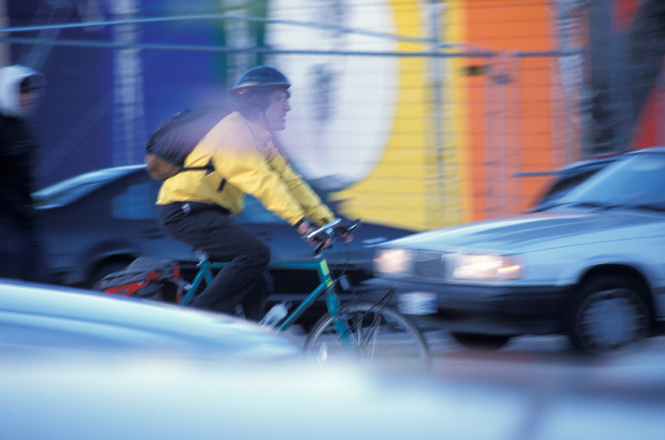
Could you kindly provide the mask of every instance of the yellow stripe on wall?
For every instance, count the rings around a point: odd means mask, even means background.
[[[451,216],[448,220],[448,224],[462,223],[471,221],[471,215],[473,203],[470,182],[470,168],[471,160],[468,154],[469,145],[468,132],[467,128],[470,123],[467,101],[467,84],[465,80],[465,76],[461,74],[467,63],[466,58],[451,58],[452,72],[449,80],[451,85],[450,92],[452,112],[452,131],[454,135],[454,143],[451,147],[451,153],[455,158],[458,165],[455,174],[458,184],[455,189],[458,204],[452,207],[457,216]],[[448,0],[444,19],[447,24],[444,28],[444,41],[459,43],[466,41],[466,0]]]
[[[427,157],[425,149],[426,141],[426,132],[430,128],[426,122],[428,110],[425,103],[430,101],[425,79],[426,60],[420,57],[406,57],[399,60],[399,90],[397,94],[397,108],[389,139],[386,145],[382,156],[374,170],[362,181],[348,189],[336,194],[336,198],[344,200],[343,209],[347,216],[360,218],[367,221],[420,230],[426,229],[426,211],[425,188]],[[400,35],[420,37],[422,31],[421,12],[417,3],[407,3],[397,0],[389,0],[394,14],[395,32]],[[400,41],[397,45],[399,51],[417,51],[425,49],[422,44]]]
[[[337,197],[345,201],[343,207],[347,215],[386,224],[420,230],[426,230],[459,223],[465,220],[463,206],[469,204],[469,190],[463,190],[464,167],[469,162],[464,155],[466,140],[460,127],[468,123],[461,73],[463,63],[455,58],[443,58],[439,59],[441,88],[439,109],[435,104],[432,78],[433,66],[431,58],[405,57],[399,60],[399,87],[395,117],[388,141],[376,167],[365,179],[349,189],[338,193]],[[421,38],[429,33],[429,22],[422,22],[427,12],[420,8],[429,6],[424,3],[404,3],[397,0],[390,0],[397,34]],[[440,39],[444,42],[461,40],[464,28],[462,7],[456,1],[454,6],[442,10]],[[398,51],[418,51],[431,50],[431,46],[420,43],[398,42]]]
[[[486,58],[458,57],[441,58],[438,70],[430,57],[404,57],[399,60],[399,81],[394,119],[387,133],[388,139],[376,166],[364,180],[336,195],[347,202],[343,206],[346,214],[390,225],[426,230],[460,223],[523,212],[542,188],[543,178],[515,181],[512,171],[537,171],[553,169],[551,58],[512,58],[512,52],[554,50],[553,41],[548,30],[551,7],[547,2],[527,2],[512,0],[448,0],[437,4],[441,7],[441,42],[464,43],[504,54],[500,57]],[[423,38],[430,35],[428,1],[408,2],[401,0],[385,0],[394,17],[394,34]],[[398,51],[418,51],[431,50],[429,43],[397,42]],[[436,108],[433,79],[441,79],[441,106]],[[512,74],[510,82],[498,81],[499,74],[504,68]],[[433,77],[432,71],[439,71],[440,77]]]

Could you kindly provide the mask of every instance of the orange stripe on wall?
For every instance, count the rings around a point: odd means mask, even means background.
[[[554,46],[551,31],[551,5],[549,1],[499,0],[468,0],[465,5],[467,22],[466,27],[468,44],[486,47],[491,50],[511,52],[522,51],[543,51],[552,50]],[[514,137],[519,144],[519,169],[525,171],[540,171],[552,169],[551,84],[549,59],[520,59],[514,64],[520,67],[518,80],[519,99],[517,121],[510,121],[517,131]],[[472,126],[468,128],[471,167],[470,165],[471,190],[473,197],[471,220],[487,219],[488,194],[489,190],[486,186],[486,123],[486,85],[490,77],[469,77],[467,93],[469,116]],[[511,195],[520,199],[520,211],[525,209],[542,187],[542,179],[519,180],[520,193]],[[487,60],[469,60],[469,64],[479,63],[486,64]]]

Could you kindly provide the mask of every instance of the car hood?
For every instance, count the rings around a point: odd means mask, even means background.
[[[46,321],[56,330],[66,332],[80,331],[86,338],[78,348],[91,351],[108,350],[136,350],[143,352],[175,353],[188,357],[211,359],[261,360],[300,356],[301,349],[295,342],[273,331],[250,322],[227,315],[188,308],[153,301],[121,297],[90,291],[5,280],[0,280],[0,328],[4,322],[22,326],[44,326]],[[61,347],[56,337],[43,344]]]
[[[471,223],[422,233],[389,242],[381,247],[402,247],[441,251],[450,250],[489,252],[520,253],[588,243],[603,242],[653,236],[653,227],[662,229],[665,223],[665,214],[631,210],[596,211],[580,212],[552,212],[536,213]]]

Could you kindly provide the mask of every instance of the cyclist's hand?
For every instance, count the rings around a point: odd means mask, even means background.
[[[308,221],[304,220],[297,226],[297,231],[301,237],[305,238],[312,225]]]
[[[309,233],[315,230],[317,228],[313,224],[306,220],[304,220],[298,225],[297,230],[300,235],[305,239]],[[321,249],[325,249],[331,246],[332,240],[329,238],[325,240]],[[320,245],[322,241],[314,239],[308,242],[310,245],[315,247]]]
[[[354,238],[354,234],[348,230],[347,226],[343,225],[339,225],[335,227],[338,229],[338,233],[342,232],[341,233],[340,236],[344,243],[348,244],[352,242]]]

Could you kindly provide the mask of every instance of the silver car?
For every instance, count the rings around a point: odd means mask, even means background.
[[[627,153],[567,194],[554,205],[541,212],[467,224],[418,234],[381,245],[375,257],[375,273],[378,278],[367,283],[374,292],[380,293],[393,287],[397,289],[393,299],[404,312],[412,314],[424,325],[433,324],[449,328],[455,338],[464,345],[500,348],[513,336],[567,333],[574,348],[595,355],[618,353],[654,333],[665,316],[665,149],[661,147]]]
[[[98,355],[149,356],[167,356],[174,359],[197,359],[209,361],[262,361],[301,358],[302,350],[298,341],[250,322],[226,315],[145,300],[118,297],[104,293],[0,279],[0,352],[6,357],[33,355],[49,355],[75,358],[81,356]]]

